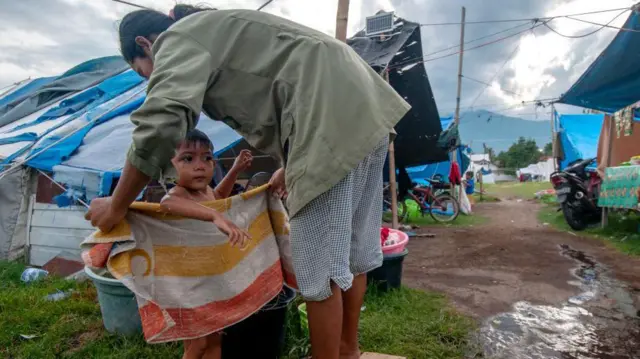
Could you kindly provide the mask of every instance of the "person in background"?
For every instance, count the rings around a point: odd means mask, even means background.
[[[146,101],[131,117],[136,127],[121,178],[112,196],[93,200],[86,217],[103,231],[108,231],[126,215],[127,209],[150,179],[162,177],[171,171],[170,160],[177,144],[195,125],[202,110],[212,119],[221,120],[241,135],[256,149],[277,159],[282,167],[275,172],[270,182],[273,193],[285,200],[289,213],[293,263],[299,289],[307,304],[313,358],[318,359],[359,358],[358,323],[366,289],[366,273],[382,265],[382,255],[379,237],[383,198],[382,173],[392,129],[411,108],[400,95],[346,44],[318,31],[267,13],[248,10],[205,10],[177,5],[171,17],[152,10],[137,10],[125,16],[119,26],[121,53],[135,71],[149,79]]]
[[[472,171],[467,171],[465,175],[465,191],[467,195],[471,195],[474,194],[475,188],[475,186],[474,175]]]

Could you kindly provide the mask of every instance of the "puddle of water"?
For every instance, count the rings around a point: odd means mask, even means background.
[[[489,319],[481,329],[479,334],[486,358],[505,359],[585,359],[618,358],[634,359],[640,357],[640,345],[636,333],[640,333],[640,321],[635,320],[637,311],[634,307],[631,295],[620,283],[606,276],[604,268],[584,253],[562,244],[560,254],[576,261],[578,266],[571,271],[576,280],[568,282],[580,288],[581,293],[556,306],[536,305],[526,302],[519,302],[513,305],[513,311],[501,314]],[[603,311],[601,301],[609,303]],[[590,305],[596,302],[601,303],[596,306]]]

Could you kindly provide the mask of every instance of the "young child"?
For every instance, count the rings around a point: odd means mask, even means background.
[[[475,189],[475,185],[474,176],[472,171],[468,171],[465,175],[465,191],[467,195],[471,195],[474,194]]]
[[[249,239],[249,234],[238,227],[220,213],[199,203],[227,198],[231,192],[239,174],[250,166],[253,158],[250,151],[244,149],[234,162],[233,166],[221,182],[213,189],[209,186],[214,174],[213,145],[207,136],[199,130],[189,131],[184,141],[179,144],[175,155],[171,161],[178,175],[177,183],[161,201],[161,208],[165,212],[182,216],[211,222],[229,236],[231,245],[244,247]],[[204,337],[185,341],[183,359],[221,358],[221,338],[219,333],[214,333]]]

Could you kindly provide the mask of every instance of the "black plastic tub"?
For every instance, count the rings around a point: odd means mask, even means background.
[[[403,261],[408,252],[406,248],[400,253],[384,255],[382,266],[368,273],[367,278],[369,284],[374,283],[381,292],[386,292],[392,289],[396,289],[400,288],[401,284],[403,264]]]
[[[285,343],[285,325],[287,309],[288,304],[294,299],[296,295],[294,291],[287,287],[284,287],[280,294],[259,311],[243,321],[224,330],[224,334],[222,338],[222,359],[239,359],[254,358],[275,359],[279,358]]]

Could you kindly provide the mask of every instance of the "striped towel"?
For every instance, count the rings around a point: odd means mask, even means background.
[[[118,279],[136,295],[145,337],[149,343],[155,343],[198,338],[221,330],[250,316],[279,294],[284,284],[297,289],[292,267],[288,217],[281,201],[268,194],[267,185],[237,196],[203,204],[223,213],[232,221],[250,233],[251,239],[246,248],[231,247],[227,238],[212,223],[159,213],[159,204],[134,203],[125,220],[108,233],[95,232],[81,244],[85,264],[92,267],[106,266],[112,275]]]

